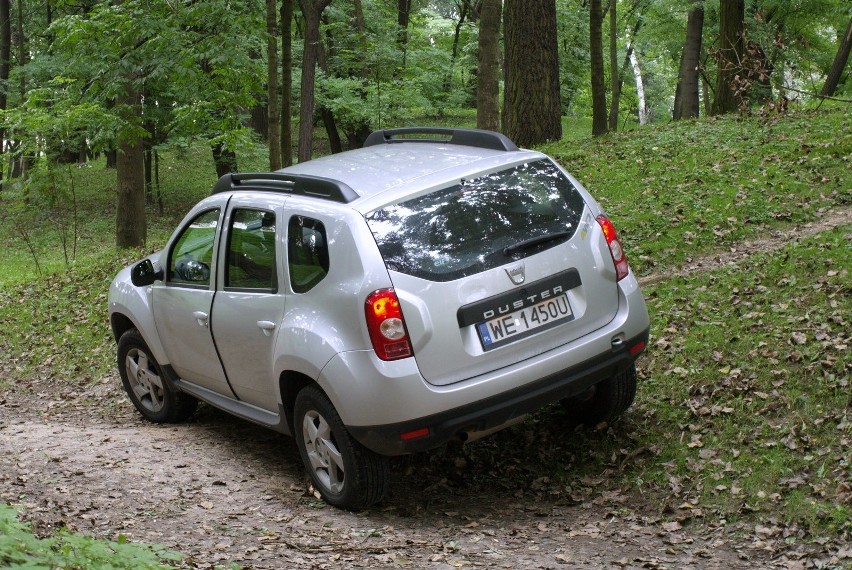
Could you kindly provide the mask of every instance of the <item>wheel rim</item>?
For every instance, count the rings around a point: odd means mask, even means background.
[[[336,444],[330,427],[324,417],[315,410],[310,410],[305,415],[303,421],[303,435],[307,456],[316,481],[332,493],[337,494],[342,493],[345,484],[343,457]]]
[[[134,395],[139,403],[146,409],[152,412],[158,412],[162,410],[164,403],[164,393],[162,379],[154,366],[152,361],[144,351],[134,348],[127,352],[125,363],[126,367],[127,377]]]

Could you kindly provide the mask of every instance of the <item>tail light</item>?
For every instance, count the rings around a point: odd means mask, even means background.
[[[628,275],[629,269],[628,261],[614,226],[610,220],[605,215],[599,215],[597,220],[602,229],[614,263],[617,275],[617,280],[620,281]]]
[[[393,288],[377,290],[368,296],[365,306],[366,322],[374,350],[379,358],[386,361],[395,360],[412,356],[413,352],[398,299]]]

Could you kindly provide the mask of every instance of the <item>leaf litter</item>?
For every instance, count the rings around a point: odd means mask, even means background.
[[[627,465],[659,460],[659,445],[631,445],[629,431],[602,425],[599,438],[615,437],[620,448],[609,450],[586,447],[582,451],[602,460],[608,468],[594,476],[586,476],[567,486],[525,462],[531,457],[506,445],[539,446],[545,466],[553,463],[552,451],[563,451],[566,470],[584,461],[573,448],[562,447],[559,428],[543,431],[524,425],[465,450],[444,450],[396,461],[390,497],[378,507],[359,513],[342,512],[319,502],[308,489],[293,441],[203,406],[187,425],[159,426],[142,422],[126,402],[116,375],[108,374],[98,381],[80,377],[56,378],[48,365],[25,370],[5,357],[0,363],[0,375],[17,383],[0,394],[0,499],[22,506],[37,532],[46,535],[60,527],[114,540],[120,533],[131,540],[161,544],[185,553],[181,567],[208,569],[236,564],[246,568],[478,568],[838,568],[852,566],[852,546],[823,543],[824,549],[802,548],[799,525],[773,517],[755,524],[746,517],[731,523],[702,506],[691,476],[671,474],[666,490],[648,496],[628,485],[612,487]],[[753,390],[749,371],[726,362],[724,352],[714,351],[710,358],[723,377],[719,388],[693,387],[686,407],[696,420],[730,417],[740,410],[714,402],[716,389],[733,390],[771,415],[773,394]],[[824,214],[818,222],[702,259],[671,273],[643,277],[645,285],[720,267],[849,222],[852,212],[846,207]],[[799,362],[818,367],[833,366],[834,352],[848,350],[847,341],[811,325],[792,330],[775,348],[759,347],[778,362]],[[687,445],[695,451],[689,471],[719,473],[719,483],[709,492],[740,497],[744,491],[726,480],[740,451],[718,449],[697,423],[683,426]],[[764,446],[806,447],[813,458],[837,459],[802,427],[778,422],[776,434],[753,434]],[[684,352],[674,325],[654,342],[662,356]],[[849,482],[841,480],[832,488],[817,489],[830,500],[850,504],[852,493]],[[781,484],[792,491],[808,485],[808,472],[786,477]],[[848,451],[852,430],[847,417],[837,419]],[[779,366],[776,390],[789,380]],[[828,351],[806,353],[813,340]],[[686,377],[691,373],[685,367],[670,372]],[[740,291],[735,301],[742,304],[749,293]],[[770,494],[759,499],[775,503],[781,499]]]

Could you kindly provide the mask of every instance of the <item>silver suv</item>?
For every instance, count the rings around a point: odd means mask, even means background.
[[[210,195],[191,209],[162,251],[118,273],[109,293],[110,322],[118,347],[118,370],[131,401],[144,417],[157,423],[186,420],[200,400],[245,419],[294,436],[314,488],[333,506],[358,509],[381,500],[389,483],[388,457],[429,449],[454,439],[469,440],[497,430],[552,402],[562,402],[580,423],[612,422],[631,405],[636,391],[635,359],[646,347],[650,325],[645,303],[612,223],[582,185],[545,154],[519,149],[500,133],[461,129],[407,128],[373,132],[363,148],[314,160],[272,173],[224,175]]]

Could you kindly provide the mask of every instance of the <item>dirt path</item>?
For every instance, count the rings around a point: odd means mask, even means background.
[[[758,547],[734,542],[720,533],[704,536],[663,523],[659,515],[637,512],[626,505],[616,512],[595,503],[561,504],[538,501],[502,489],[472,488],[459,489],[432,474],[423,480],[396,465],[391,496],[381,507],[358,514],[336,510],[306,494],[296,448],[289,439],[205,408],[191,424],[165,427],[148,424],[125,412],[112,419],[57,413],[41,417],[33,411],[7,402],[0,430],[0,500],[24,505],[38,532],[46,533],[60,526],[113,539],[121,532],[133,540],[162,544],[187,554],[186,566],[204,568],[235,562],[247,568],[362,568],[371,567],[446,568],[748,568],[773,567]]]
[[[775,231],[763,238],[752,240],[726,251],[717,252],[690,260],[685,266],[669,271],[658,272],[638,279],[643,287],[675,277],[684,276],[697,271],[709,271],[727,265],[733,264],[742,259],[779,249],[789,242],[809,237],[830,229],[852,223],[852,206],[847,205],[824,212],[817,221],[812,222],[783,231]]]
[[[31,389],[0,393],[0,501],[22,505],[37,532],[46,534],[60,527],[113,539],[120,533],[135,541],[162,544],[185,553],[184,567],[205,569],[235,563],[247,568],[602,568],[743,569],[804,567],[804,562],[776,556],[751,533],[737,533],[737,529],[682,525],[664,518],[652,498],[602,496],[574,499],[547,500],[528,489],[494,488],[495,478],[472,478],[462,485],[436,471],[409,469],[404,461],[394,462],[391,495],[381,506],[361,513],[340,512],[307,494],[301,464],[292,440],[203,406],[189,423],[165,427],[142,422],[121,392],[118,376],[110,375],[84,393],[61,388],[61,378],[16,379]],[[830,211],[821,221],[720,254],[691,262],[690,266],[668,274],[643,278],[646,285],[690,271],[709,269],[852,220],[852,208]],[[0,363],[2,377],[16,381],[13,373]]]

